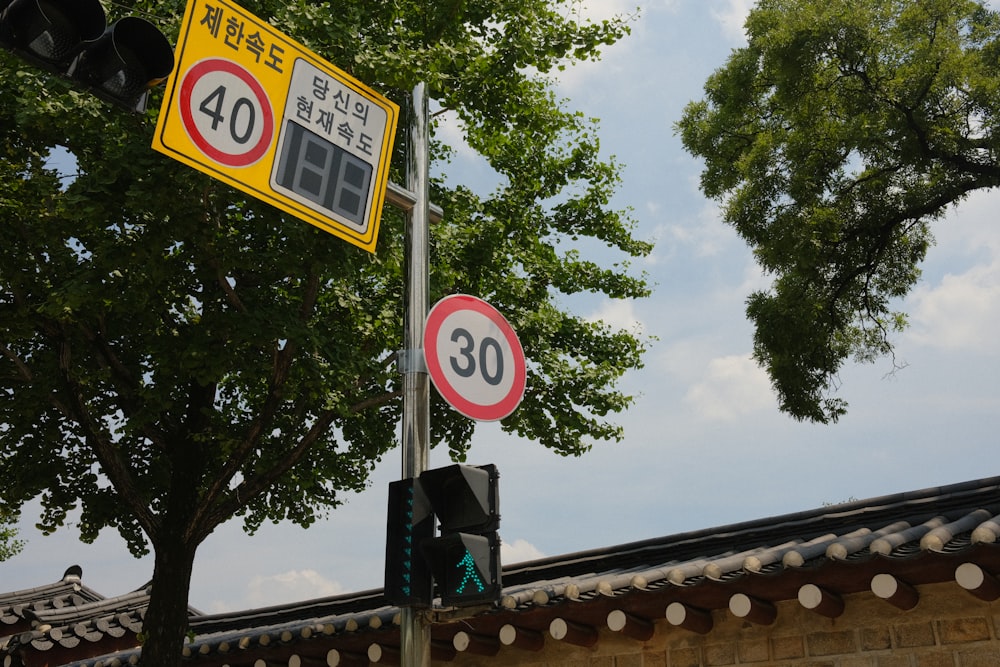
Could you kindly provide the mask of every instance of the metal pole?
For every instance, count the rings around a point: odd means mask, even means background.
[[[429,202],[429,175],[428,102],[424,85],[421,81],[412,91],[407,148],[407,188],[415,197],[415,204],[407,216],[406,237],[407,271],[404,341],[403,368],[402,478],[416,477],[427,468],[429,459],[429,398],[430,382],[423,356],[423,340],[426,316],[429,308],[428,290]],[[428,667],[430,663],[430,627],[422,610],[404,606],[401,610],[401,667]]]

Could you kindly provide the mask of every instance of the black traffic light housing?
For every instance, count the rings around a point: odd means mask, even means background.
[[[416,479],[411,478],[390,483],[386,554],[385,595],[390,602],[403,606],[430,607],[433,596],[432,578],[443,605],[460,607],[494,602],[499,599],[502,585],[500,560],[498,474],[494,464],[476,467],[457,464],[424,472]],[[440,523],[440,536],[434,536],[434,518]],[[413,549],[417,546],[423,558]]]
[[[99,0],[0,0],[0,45],[39,67],[71,80],[102,99],[131,110],[145,111],[149,89],[164,81],[174,67],[173,49],[166,38],[155,26],[141,18],[131,16],[123,18],[106,27],[106,16]]]

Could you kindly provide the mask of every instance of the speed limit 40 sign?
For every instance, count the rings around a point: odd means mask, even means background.
[[[177,64],[166,88],[152,148],[367,250],[374,251],[388,176],[389,164],[399,107],[230,0],[188,0],[176,50]]]
[[[182,124],[194,146],[207,157],[224,167],[246,167],[252,165],[266,155],[273,137],[275,118],[266,91],[249,71],[229,59],[212,58],[199,61],[186,74],[181,82],[178,104]]]
[[[433,306],[427,317],[424,338],[424,353],[429,375],[437,390],[450,405],[463,415],[479,421],[496,421],[510,415],[523,399],[526,383],[526,363],[523,349],[512,327],[494,307],[477,297],[459,294],[446,297]]]

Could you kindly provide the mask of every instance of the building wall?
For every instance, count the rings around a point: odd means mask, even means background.
[[[592,649],[576,647],[547,637],[543,651],[531,652],[505,647],[492,659],[462,654],[451,665],[493,667],[714,667],[741,665],[764,667],[1000,667],[1000,601],[988,603],[979,600],[953,582],[919,587],[921,598],[914,610],[902,611],[868,592],[845,596],[845,611],[838,619],[828,619],[804,608],[796,601],[779,602],[777,619],[771,626],[754,626],[722,609],[713,613],[714,628],[706,635],[699,635],[658,620],[653,638],[646,642],[636,642],[603,628],[598,644]]]

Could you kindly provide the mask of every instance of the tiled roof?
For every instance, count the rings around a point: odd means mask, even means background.
[[[142,631],[142,622],[149,600],[149,588],[124,595],[37,614],[36,623],[32,630],[21,633],[15,640],[21,645],[30,644],[31,648],[44,651],[58,646],[67,649],[76,648],[83,641],[95,643],[107,638],[118,639],[128,634],[137,635]]]
[[[62,580],[50,585],[0,595],[0,618],[7,626],[0,626],[0,651],[9,655],[28,650],[45,652],[55,650],[65,653],[76,651],[89,655],[138,645],[136,638],[142,630],[142,624],[149,601],[150,587],[146,587],[120,596],[106,598],[81,584],[82,570],[79,566],[71,566],[66,572]],[[190,615],[198,615],[197,610],[189,609]]]
[[[712,631],[711,611],[722,610],[758,625],[774,622],[775,602],[797,599],[805,608],[833,618],[844,611],[843,595],[868,591],[901,609],[911,608],[919,602],[921,585],[952,582],[983,600],[1000,598],[1000,477],[888,496],[512,565],[503,569],[504,592],[500,604],[476,609],[438,609],[432,627],[432,649],[437,659],[447,659],[459,650],[487,652],[512,644],[532,649],[554,638],[585,645],[596,640],[596,628],[610,629],[639,640],[651,631],[651,620],[663,619],[680,628],[703,634]],[[201,667],[251,665],[260,658],[269,663],[324,660],[329,664],[345,664],[344,655],[377,662],[381,651],[392,653],[399,644],[398,612],[377,590],[270,608],[190,619],[195,640],[184,648],[187,658]],[[98,667],[138,660],[138,649],[98,658],[82,655],[78,667]]]
[[[62,578],[54,583],[38,587],[6,593],[0,593],[0,637],[30,628],[32,621],[45,614],[73,608],[103,599],[101,595],[82,584],[82,568],[74,565],[67,569]]]

